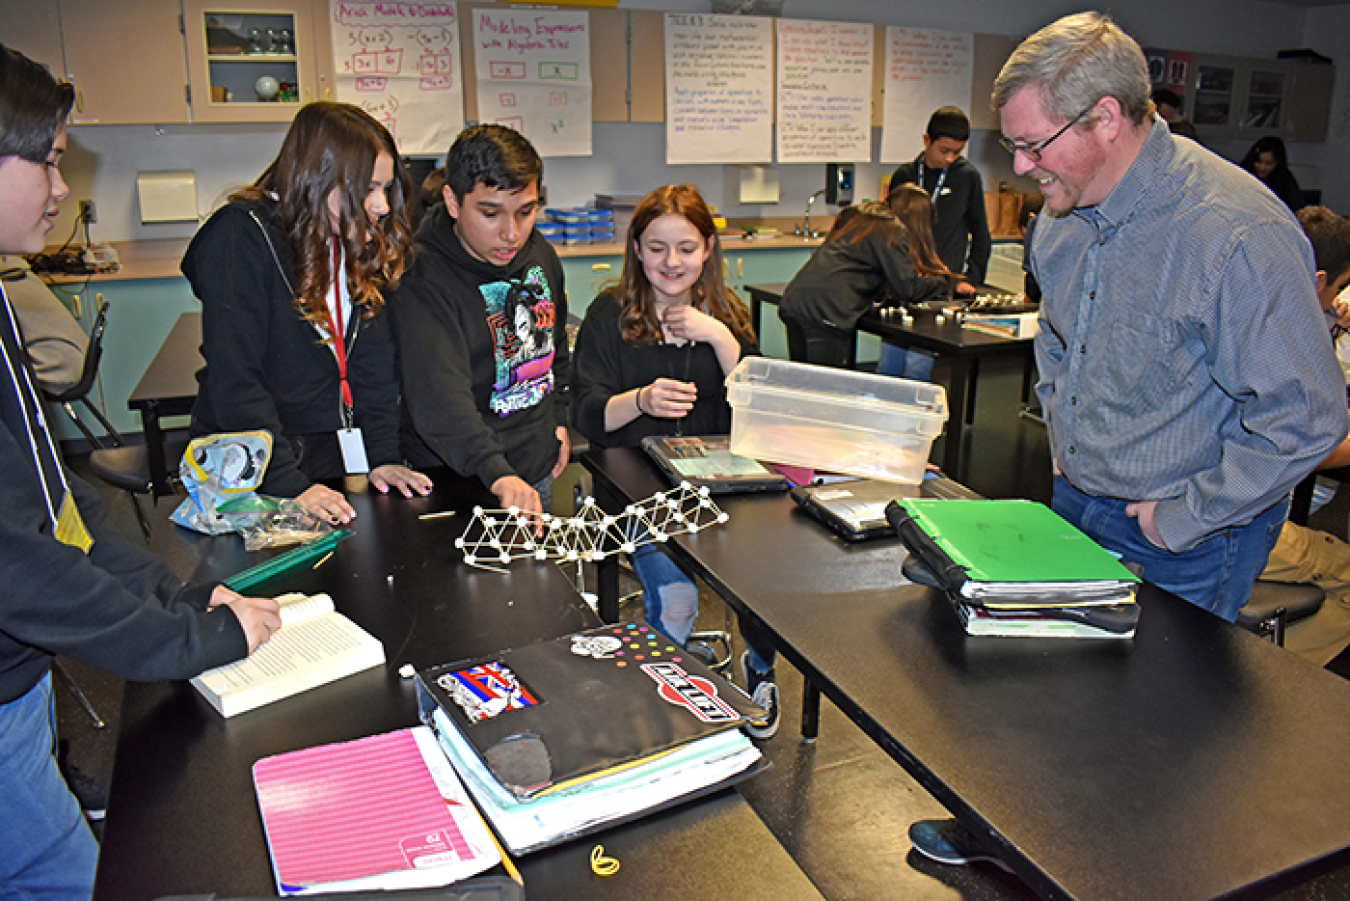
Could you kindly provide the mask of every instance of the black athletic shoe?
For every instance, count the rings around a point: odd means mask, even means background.
[[[1011,868],[982,843],[978,838],[954,819],[916,821],[910,827],[908,833],[915,849],[925,857],[946,865],[966,865],[976,862],[989,862],[1010,873]]]
[[[741,655],[740,664],[742,679],[753,702],[768,712],[766,717],[748,722],[745,726],[746,733],[754,739],[765,740],[772,738],[779,729],[780,713],[778,691],[773,670],[762,674],[755,671],[749,664],[749,651]]]

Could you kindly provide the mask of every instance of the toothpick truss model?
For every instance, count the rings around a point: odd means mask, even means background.
[[[586,497],[578,514],[567,519],[545,514],[539,520],[514,507],[507,510],[486,510],[475,506],[473,520],[454,544],[463,551],[466,564],[492,570],[518,559],[596,562],[618,552],[630,554],[638,547],[656,542],[664,542],[674,535],[693,533],[728,520],[729,516],[713,502],[706,487],[696,488],[685,482],[671,492],[658,492],[642,503],[629,505],[620,515],[605,514],[591,497]],[[542,523],[542,533],[537,534],[537,527]]]

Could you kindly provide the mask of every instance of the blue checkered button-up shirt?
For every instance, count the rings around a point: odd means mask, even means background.
[[[1216,530],[1245,524],[1275,503],[1347,436],[1345,381],[1336,362],[1316,294],[1310,244],[1287,208],[1256,179],[1186,138],[1174,139],[1165,123],[1157,118],[1134,165],[1101,205],[1038,221],[1031,248],[1031,271],[1042,287],[1041,332],[1034,342],[1041,379],[1036,388],[1049,423],[1052,453],[1069,482],[1090,495],[1157,502],[1156,525],[1168,548],[1183,552]]]

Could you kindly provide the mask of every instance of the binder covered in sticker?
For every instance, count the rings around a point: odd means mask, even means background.
[[[445,754],[510,851],[522,853],[639,816],[690,795],[730,784],[762,768],[762,757],[738,726],[765,714],[744,693],[650,627],[637,624],[617,624],[418,672],[417,681],[421,719],[434,730]]]

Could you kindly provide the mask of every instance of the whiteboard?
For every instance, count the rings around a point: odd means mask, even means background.
[[[897,163],[914,159],[923,148],[922,138],[930,115],[941,106],[957,106],[967,113],[973,89],[973,34],[889,26],[886,30],[886,63],[881,150],[881,162]]]
[[[710,163],[764,163],[771,162],[774,64],[772,18],[702,14],[666,13],[665,22],[667,164]]]
[[[871,162],[871,98],[874,30],[872,25],[788,19],[777,20],[778,125],[777,154],[778,163]]]
[[[510,126],[528,138],[542,157],[589,156],[592,151],[592,92],[591,88],[589,15],[586,11],[533,9],[519,10],[472,10],[479,121]]]
[[[444,154],[464,124],[463,91],[459,53],[459,28],[455,3],[377,2],[370,0],[329,0],[329,18],[336,75],[336,95],[339,100],[362,107],[389,129],[401,154]]]

